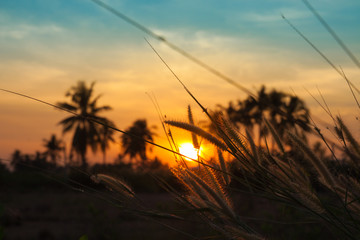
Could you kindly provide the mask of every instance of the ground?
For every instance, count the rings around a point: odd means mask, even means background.
[[[136,217],[122,212],[119,208],[108,202],[109,199],[104,191],[99,194],[87,194],[83,192],[59,189],[59,190],[38,189],[34,191],[29,190],[20,192],[8,190],[0,193],[1,205],[3,209],[1,218],[4,231],[4,239],[11,240],[31,239],[38,240],[71,239],[77,240],[85,235],[90,239],[130,239],[134,240],[141,239],[191,239],[178,231],[182,231],[200,237],[208,236],[214,234],[196,220],[192,221],[179,221],[158,219],[153,220]],[[325,227],[302,219],[296,220],[299,214],[288,208],[275,205],[264,199],[256,198],[245,194],[237,194],[233,197],[235,207],[244,220],[262,232],[270,239],[317,239],[321,236],[326,236],[326,239],[331,239],[330,231]],[[163,211],[174,212],[178,211],[179,207],[172,199],[171,195],[166,193],[148,194],[139,195],[146,205]],[[156,221],[160,221],[178,230],[171,230]]]

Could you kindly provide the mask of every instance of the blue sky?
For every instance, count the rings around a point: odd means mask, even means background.
[[[88,0],[2,0],[0,4],[0,82],[2,88],[21,92],[52,102],[66,100],[63,93],[79,79],[97,82],[96,90],[104,95],[101,103],[112,105],[114,109],[108,116],[114,120],[120,129],[126,129],[135,119],[145,117],[153,124],[159,124],[156,112],[145,92],[154,92],[165,115],[178,119],[183,119],[187,104],[194,104],[145,42],[144,36],[149,40],[184,82],[205,105],[211,108],[218,104],[226,105],[229,101],[244,98],[244,94],[227,83],[212,75],[157,41]],[[202,1],[198,0],[138,1],[105,0],[108,4],[152,30],[252,90],[264,84],[271,88],[294,92],[305,99],[314,114],[322,117],[321,109],[309,95],[307,90],[316,95],[318,87],[334,111],[353,118],[354,101],[349,94],[347,87],[335,71],[302,39],[281,19],[282,13],[332,60],[336,66],[341,66],[347,75],[355,84],[359,82],[360,72],[302,2],[301,0],[252,0]],[[65,116],[61,112],[0,92],[0,109],[3,113],[0,119],[0,157],[7,158],[16,147],[28,151],[41,148],[41,141],[52,133],[61,133],[61,128],[55,124]],[[360,2],[356,0],[332,1],[327,0],[309,1],[353,52],[360,59]],[[200,110],[197,115],[200,121],[203,117]]]

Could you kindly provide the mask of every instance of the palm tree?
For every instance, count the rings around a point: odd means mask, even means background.
[[[254,104],[252,102],[253,99],[248,99],[244,101],[238,101],[238,105],[237,107],[231,102],[229,103],[229,107],[225,109],[226,113],[228,116],[230,121],[232,121],[236,127],[238,127],[237,123],[240,123],[246,127],[252,130],[254,123],[253,118],[251,114],[253,107]]]
[[[266,90],[265,86],[262,86],[260,90],[258,91],[256,99],[255,97],[249,96],[248,104],[250,105],[249,109],[254,109],[250,115],[258,126],[258,144],[260,147],[262,137],[266,136],[267,134],[267,129],[264,125],[263,122],[263,118],[267,116],[268,110],[270,106],[269,100],[269,96],[266,92]]]
[[[114,127],[116,126],[111,121],[107,121],[109,122],[106,122],[106,126],[104,126],[103,125],[100,129],[99,142],[100,148],[102,152],[103,156],[103,164],[106,164],[106,151],[110,146],[110,142],[115,142],[114,137],[113,139],[114,130],[108,127],[107,126]]]
[[[25,161],[24,155],[22,154],[20,150],[16,149],[12,154],[11,159],[11,165],[14,169],[14,171],[16,171],[23,170]]]
[[[260,146],[261,139],[266,133],[266,129],[263,124],[263,119],[266,115],[267,111],[269,107],[269,97],[266,91],[265,86],[262,86],[258,92],[256,97],[250,96],[243,101],[239,101],[236,109],[231,103],[226,111],[231,121],[236,124],[239,123],[243,125],[248,129],[253,130],[254,126],[258,126],[258,142]]]
[[[145,119],[139,119],[141,120],[136,120],[131,127],[130,127],[125,131],[129,134],[125,134],[121,135],[122,147],[123,145],[124,151],[124,155],[129,155],[131,160],[137,156],[138,155],[143,162],[147,159],[146,154],[146,148],[147,142],[145,141],[153,141],[153,137],[154,133],[147,127],[147,123]]]
[[[269,115],[268,117],[271,123],[275,125],[274,126],[278,127],[280,116],[283,115],[283,108],[285,107],[286,103],[285,103],[287,95],[287,94],[284,93],[276,90],[275,89],[268,93],[269,108],[268,111],[269,111]]]
[[[44,145],[43,145],[46,149],[45,153],[44,151],[45,156],[49,156],[51,161],[55,166],[57,162],[58,161],[56,160],[60,158],[61,151],[62,152],[64,149],[63,141],[61,139],[57,139],[56,135],[54,134],[52,134],[49,140],[45,139],[43,139]]]
[[[282,128],[289,129],[293,129],[298,136],[299,132],[298,128],[303,131],[307,132],[311,130],[310,125],[309,115],[309,111],[305,104],[302,100],[295,96],[289,96],[289,101],[286,103],[284,103],[282,117],[283,115],[280,125],[284,127]]]
[[[89,87],[84,81],[79,81],[76,85],[70,88],[66,95],[66,96],[71,98],[70,103],[66,102],[59,102],[57,105],[63,108],[76,113],[78,115],[72,115],[59,122],[59,124],[63,125],[63,134],[72,131],[74,132],[71,146],[71,152],[75,152],[80,158],[82,167],[86,168],[87,164],[86,155],[88,146],[92,148],[93,153],[97,151],[100,141],[105,141],[109,139],[101,138],[101,130],[103,126],[91,120],[94,120],[106,124],[112,123],[114,125],[111,121],[98,115],[100,112],[111,110],[111,107],[107,105],[99,107],[97,106],[97,102],[101,96],[101,95],[94,97],[93,96],[94,81]]]
[[[305,132],[310,130],[309,123],[309,111],[302,100],[297,97],[275,90],[268,93],[263,85],[258,92],[256,97],[250,96],[246,99],[238,102],[237,107],[230,103],[228,108],[226,108],[226,112],[230,120],[235,124],[240,123],[251,130],[256,125],[259,131],[258,138],[259,147],[262,138],[268,134],[268,131],[266,127],[263,123],[264,118],[268,119],[279,132],[282,137],[286,130],[294,130],[297,135],[300,129]]]

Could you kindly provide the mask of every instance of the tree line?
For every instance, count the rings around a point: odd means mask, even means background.
[[[99,100],[102,95],[95,95],[94,90],[95,82],[88,84],[84,81],[79,81],[67,91],[65,95],[69,101],[57,102],[57,107],[72,113],[57,124],[61,125],[63,134],[72,134],[70,149],[66,150],[64,141],[59,138],[54,134],[48,139],[43,139],[44,153],[37,152],[35,156],[25,155],[22,156],[20,151],[16,150],[13,154],[12,159],[12,165],[16,165],[20,162],[28,162],[34,160],[41,162],[47,161],[56,166],[62,158],[65,164],[78,165],[84,168],[88,167],[88,160],[87,156],[90,149],[94,154],[100,150],[103,156],[103,164],[106,164],[106,154],[111,144],[115,142],[114,134],[116,126],[113,121],[103,116],[102,114],[113,109],[108,105],[100,105]],[[235,103],[231,101],[227,107],[221,106],[219,111],[223,114],[233,123],[239,128],[243,127],[251,131],[253,135],[257,135],[259,146],[267,141],[266,138],[269,135],[268,130],[264,123],[265,118],[277,129],[281,136],[285,134],[285,129],[289,129],[298,135],[301,135],[305,137],[305,133],[311,131],[309,116],[309,110],[301,99],[296,96],[275,90],[268,91],[263,85],[255,96],[249,96],[243,100],[239,100]],[[124,131],[129,134],[121,134],[120,139],[123,151],[118,155],[123,158],[128,156],[131,160],[136,159],[138,163],[145,162],[147,158],[147,141],[153,141],[155,134],[148,125],[146,119],[138,119],[129,127]],[[209,130],[212,128],[210,123]]]
[[[111,143],[115,142],[114,134],[116,126],[114,122],[102,115],[103,113],[113,109],[108,105],[99,105],[99,100],[102,95],[95,95],[94,90],[95,82],[88,84],[84,81],[78,81],[76,85],[72,86],[65,95],[70,101],[59,102],[55,105],[62,109],[72,113],[57,124],[62,126],[63,135],[72,134],[70,148],[67,152],[65,142],[54,134],[51,135],[49,139],[43,139],[43,146],[46,150],[42,152],[37,151],[35,155],[26,154],[22,154],[20,150],[15,150],[12,156],[11,165],[21,168],[21,164],[44,162],[48,161],[51,165],[57,165],[62,158],[65,165],[79,165],[83,168],[88,167],[88,159],[87,157],[89,149],[94,153],[100,150],[103,156],[103,164],[106,164],[106,155]],[[129,156],[130,160],[137,159],[143,161],[147,160],[147,145],[145,140],[149,141],[153,141],[154,132],[148,126],[146,119],[137,119],[130,127],[125,130],[128,134],[122,134],[120,140],[122,144],[123,153],[118,156]]]

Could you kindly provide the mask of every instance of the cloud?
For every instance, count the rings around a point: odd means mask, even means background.
[[[281,15],[283,14],[287,17],[291,18],[292,19],[303,19],[307,18],[312,14],[305,10],[299,10],[291,8],[281,8],[279,9],[275,9],[269,12],[265,12],[261,13],[257,12],[251,12],[242,14],[241,19],[246,21],[257,22],[268,22],[266,23],[273,22],[277,22],[282,21]]]
[[[64,32],[63,28],[55,24],[38,25],[22,24],[18,24],[14,25],[7,25],[3,26],[0,32],[0,38],[25,39],[24,38],[35,35],[60,34]]]

